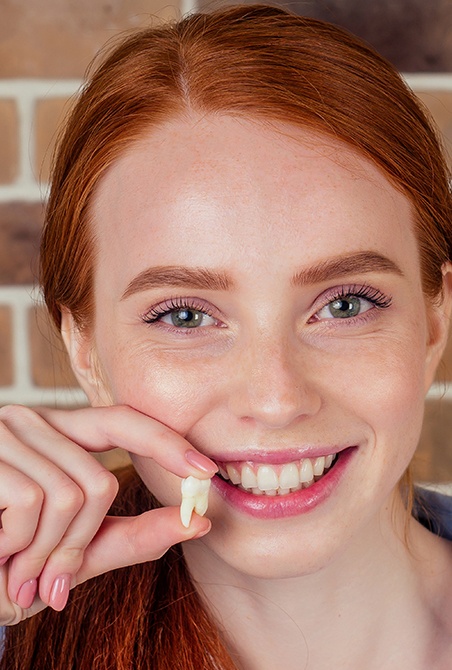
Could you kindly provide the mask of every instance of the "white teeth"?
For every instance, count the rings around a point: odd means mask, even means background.
[[[241,477],[240,481],[244,488],[249,488],[253,489],[258,487],[258,481],[256,475],[252,469],[249,465],[245,464],[242,468]]]
[[[266,491],[275,490],[279,488],[279,482],[278,477],[275,471],[270,466],[263,465],[258,468],[257,477],[257,487],[262,491]]]
[[[225,470],[220,464],[219,467],[219,474],[225,479],[229,479],[229,474],[228,476],[227,470]]]
[[[240,484],[241,482],[241,475],[239,471],[235,467],[231,465],[227,465],[226,468],[228,475],[229,478],[234,485]]]
[[[300,482],[299,475],[299,469],[295,463],[290,463],[283,466],[279,478],[280,487],[284,489],[297,487]]]
[[[236,463],[223,465],[220,469],[221,476],[225,479],[230,479],[232,483],[242,489],[257,495],[286,495],[311,485],[321,477],[332,465],[335,455],[332,454],[311,459],[307,458],[294,462],[278,465],[244,463],[240,465]]]
[[[331,467],[334,456],[331,454],[325,457],[325,469],[327,469]]]
[[[322,457],[318,457],[314,462],[313,469],[314,476],[320,476],[322,475],[325,468],[325,458],[323,455]]]
[[[303,459],[300,469],[299,474],[301,483],[307,483],[312,481],[314,477],[313,467],[312,463],[310,459]]]
[[[202,516],[206,513],[208,505],[208,496],[211,479],[201,480],[193,476],[190,476],[182,480],[181,487],[182,499],[180,509],[180,516],[182,524],[187,528],[189,527],[193,511]]]

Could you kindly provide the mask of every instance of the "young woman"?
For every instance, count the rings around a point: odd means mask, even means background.
[[[439,516],[436,534],[414,517],[408,471],[421,429],[424,399],[447,339],[452,299],[452,213],[448,177],[437,139],[417,102],[392,67],[355,38],[334,27],[265,6],[237,6],[132,35],[112,52],[87,83],[64,133],[57,156],[42,246],[42,283],[47,304],[67,346],[76,375],[93,407],[72,412],[46,409],[3,408],[0,413],[1,538],[1,623],[7,627],[1,669],[154,669],[332,670],[446,670],[452,660],[452,554]],[[179,519],[181,478],[212,479],[207,518],[194,514],[187,529]],[[120,495],[116,480],[91,455],[117,445],[129,450],[135,470],[120,474]]]

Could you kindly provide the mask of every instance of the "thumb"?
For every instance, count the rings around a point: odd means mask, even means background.
[[[185,528],[180,521],[179,507],[165,507],[145,512],[137,517],[106,517],[96,535],[85,551],[83,562],[76,576],[76,585],[93,577],[118,568],[158,559],[172,546],[177,543],[202,536],[210,530],[211,524],[207,518],[193,514],[189,528]]]

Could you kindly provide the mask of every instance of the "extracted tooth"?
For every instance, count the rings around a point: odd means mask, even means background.
[[[320,476],[323,474],[325,467],[325,458],[326,457],[323,456],[316,458],[313,467],[313,472],[315,476]]]
[[[200,494],[199,494],[197,498],[196,497],[195,507],[195,511],[198,515],[202,516],[206,513],[208,506],[208,492]]]
[[[311,482],[314,478],[313,467],[310,459],[305,457],[302,461],[299,472],[300,478],[300,482],[303,483]]]
[[[180,511],[180,517],[182,525],[187,528],[189,527],[193,511],[195,508],[195,497],[183,497],[181,502]]]
[[[182,524],[187,528],[189,527],[193,511],[194,510],[200,515],[206,514],[208,503],[208,495],[211,479],[201,480],[193,476],[190,476],[182,480],[181,487],[182,499],[180,509],[180,516]]]
[[[270,466],[263,465],[258,468],[257,477],[257,485],[260,490],[263,491],[275,490],[279,488],[279,484],[278,477],[275,471]]]
[[[241,482],[243,487],[253,489],[258,487],[257,478],[253,470],[249,465],[245,464],[242,468],[241,478]]]

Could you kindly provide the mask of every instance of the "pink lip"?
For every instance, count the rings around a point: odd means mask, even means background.
[[[314,459],[323,456],[339,454],[349,448],[348,445],[334,446],[331,445],[327,446],[314,446],[296,450],[295,449],[282,451],[278,450],[267,451],[263,450],[246,452],[242,451],[235,453],[230,452],[223,454],[216,453],[213,455],[209,454],[209,456],[214,462],[224,464],[224,463],[243,462],[266,463],[273,465],[283,464],[292,462],[307,458]]]
[[[233,507],[244,513],[260,519],[275,519],[299,515],[314,509],[331,496],[339,483],[353,455],[357,450],[354,446],[342,451],[330,471],[308,488],[283,496],[271,496],[250,494],[230,484],[217,476],[213,476],[212,483],[213,487],[225,501]]]

